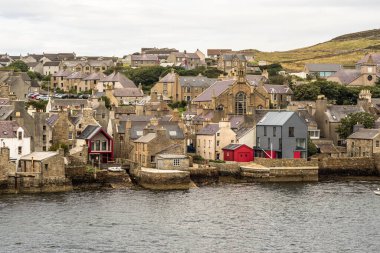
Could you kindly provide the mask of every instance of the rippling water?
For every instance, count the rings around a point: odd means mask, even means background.
[[[188,191],[156,192],[141,190],[99,191],[74,192],[61,194],[19,195],[0,196],[0,252],[203,252],[380,252],[380,196],[376,196],[372,190],[380,186],[380,182],[335,182],[330,183],[296,184],[271,184],[227,185],[212,187],[204,187]]]

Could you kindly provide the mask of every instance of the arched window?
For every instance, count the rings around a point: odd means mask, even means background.
[[[224,110],[224,106],[221,104],[220,106],[219,104],[216,108],[217,111],[223,111]]]
[[[244,92],[240,92],[236,94],[235,101],[235,114],[239,115],[243,115],[246,114],[246,96]]]

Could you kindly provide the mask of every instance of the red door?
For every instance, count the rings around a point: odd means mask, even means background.
[[[298,159],[301,158],[301,152],[299,151],[294,151],[294,159]]]

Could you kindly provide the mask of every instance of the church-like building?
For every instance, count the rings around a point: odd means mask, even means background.
[[[244,69],[240,66],[238,73],[237,78],[217,81],[198,96],[192,100],[192,104],[195,105],[199,108],[220,111],[224,118],[229,115],[250,115],[254,114],[255,109],[266,109],[270,107],[270,99],[269,95],[264,88],[263,85],[253,80],[247,80]]]

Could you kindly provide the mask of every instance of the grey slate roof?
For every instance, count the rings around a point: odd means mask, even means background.
[[[151,141],[157,137],[156,133],[149,133],[140,137],[136,140],[133,142],[136,142],[147,143]]]
[[[154,54],[145,54],[141,55],[131,55],[131,60],[134,61],[157,61],[158,63],[158,56]]]
[[[20,127],[16,121],[0,121],[0,138],[16,138],[17,136],[16,130]],[[23,128],[25,132],[26,135],[26,133],[25,128]],[[2,146],[2,143],[1,144]]]
[[[372,59],[375,64],[380,64],[380,53],[372,53],[372,54],[368,54],[363,57],[362,59],[357,62],[357,64],[362,64],[367,62],[369,57],[369,55],[371,55]]]
[[[126,88],[114,89],[113,94],[116,97],[142,97],[143,95],[143,93],[139,89],[135,87],[136,88]]]
[[[380,132],[380,130],[378,129],[360,129],[360,130],[351,134],[347,139],[368,139],[366,140],[374,139]]]
[[[83,73],[79,71],[78,72],[74,72],[66,77],[68,79],[82,79],[86,77],[87,77],[88,74]]]
[[[230,144],[221,149],[224,150],[235,150],[240,147],[246,144]]]
[[[286,85],[280,85],[266,84],[265,83],[264,88],[269,94],[283,94],[292,95],[293,93],[293,91]]]
[[[60,62],[58,61],[51,61],[49,62],[45,62],[43,66],[59,66],[60,64]]]
[[[334,77],[339,79],[342,84],[349,84],[361,76],[361,74],[360,70],[354,69],[341,69],[329,77]]]
[[[53,74],[53,77],[65,77],[70,75],[71,73],[70,71],[66,70],[62,70],[58,71],[59,72]]]
[[[123,74],[122,74],[119,72],[114,72],[107,76],[105,77],[100,80],[102,82],[118,82],[125,88],[137,88],[133,81],[128,78]]]
[[[89,74],[89,75],[82,79],[85,80],[99,80],[106,77],[106,75],[104,73],[100,72],[96,72]]]
[[[169,73],[160,79],[159,82],[166,83],[174,83],[176,78],[176,74],[175,73],[171,73],[171,72]]]
[[[179,76],[180,85],[183,87],[208,87],[210,86],[218,80],[214,78],[209,78],[202,76],[181,76],[180,78]]]
[[[247,61],[245,55],[241,54],[223,54],[222,57],[223,60],[226,61],[231,61],[235,58],[239,59],[241,61]]]
[[[364,109],[361,107],[357,105],[329,105],[327,108],[327,109],[326,113],[328,117],[330,122],[340,122],[342,118],[345,118],[348,114],[353,113],[360,112],[364,112]]]
[[[97,125],[88,125],[82,132],[78,138],[79,139],[89,139],[94,133],[98,131],[101,127]]]
[[[343,67],[339,64],[315,64],[309,63],[311,64],[306,64],[306,66],[310,73],[311,72],[326,72],[324,71],[333,72],[339,71]]]
[[[13,105],[7,104],[0,104],[0,120],[4,120],[6,119],[13,113],[14,109]]]
[[[259,75],[246,75],[246,80],[253,86],[259,86],[257,85],[262,84],[268,81],[268,80],[265,76]]]
[[[213,123],[206,125],[206,126],[199,130],[196,134],[199,135],[215,135],[219,130],[219,124],[214,124]]]
[[[234,79],[228,79],[230,80],[225,80],[217,81],[208,88],[205,90],[198,96],[192,101],[197,102],[201,102],[210,101],[212,100],[212,96],[215,95],[217,97],[231,86],[235,81]]]
[[[52,114],[51,116],[46,119],[46,123],[50,126],[52,126],[56,123],[59,118],[59,115],[57,114]]]
[[[285,124],[295,113],[296,112],[282,111],[276,111],[274,112],[269,112],[257,123],[258,127],[259,125],[276,126],[281,126]]]
[[[241,128],[240,128],[235,131],[236,135],[236,138],[239,139],[244,136],[251,131],[252,131],[252,128],[247,127],[243,127]]]

